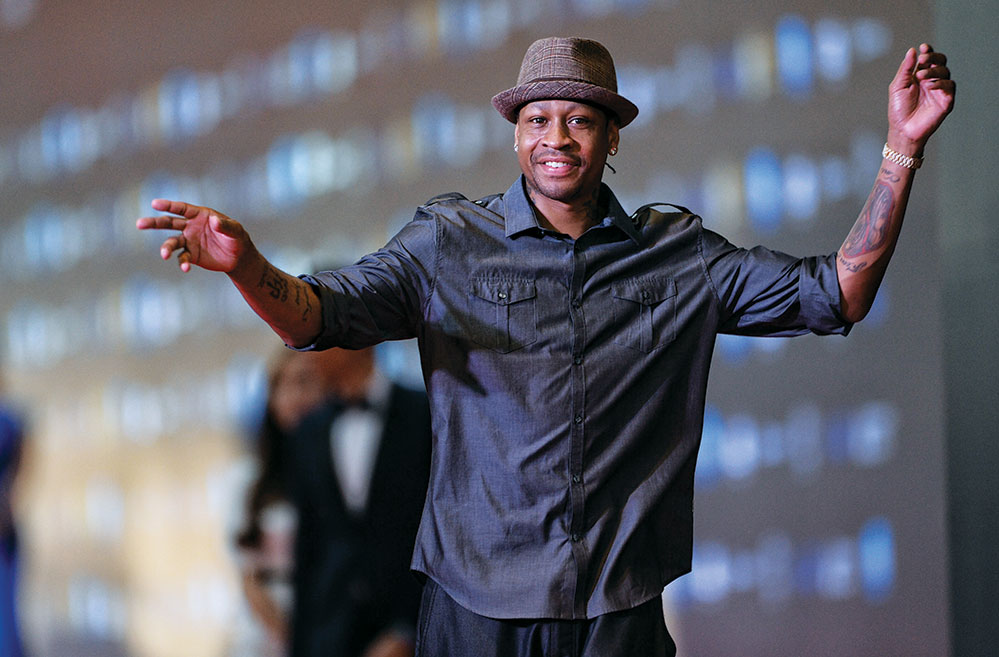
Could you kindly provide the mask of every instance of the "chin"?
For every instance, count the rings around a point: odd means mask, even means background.
[[[567,203],[579,198],[583,186],[577,183],[565,184],[553,184],[546,181],[539,183],[535,178],[534,186],[538,193],[551,200]]]

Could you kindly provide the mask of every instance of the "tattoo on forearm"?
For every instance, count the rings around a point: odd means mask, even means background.
[[[301,319],[303,323],[307,322],[309,316],[312,310],[311,301],[310,296],[306,293],[304,288],[300,285],[295,288],[296,295],[295,300],[295,305],[300,307],[304,304],[302,311]]]
[[[865,261],[855,262],[847,261],[842,255],[838,255],[838,262],[847,270],[854,273],[858,272],[866,268],[868,263]]]
[[[895,202],[894,194],[890,186],[879,180],[875,186],[854,226],[843,245],[841,254],[848,258],[857,257],[878,250],[887,243],[892,213],[894,208]]]
[[[901,181],[901,177],[896,173],[884,167],[882,167],[880,171],[881,175],[890,182],[897,183]]]
[[[271,297],[282,302],[287,301],[288,297],[289,285],[273,267],[267,267],[263,273],[259,282],[258,287],[267,289]]]

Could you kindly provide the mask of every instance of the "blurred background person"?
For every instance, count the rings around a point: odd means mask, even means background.
[[[305,419],[290,444],[292,451],[289,463],[298,523],[295,553],[294,601],[292,619],[292,657],[405,657],[413,654],[421,585],[409,569],[428,482],[431,444],[429,408],[425,393],[393,383],[377,366],[373,348],[355,351],[336,348],[313,354],[322,359],[322,371],[329,395],[328,403]]]
[[[230,652],[235,657],[276,657],[287,654],[288,620],[291,604],[292,549],[296,522],[294,509],[289,496],[286,461],[288,442],[305,415],[323,403],[327,395],[321,370],[321,360],[310,354],[283,349],[273,358],[269,369],[266,406],[257,432],[253,455],[246,464],[244,478],[251,479],[241,500],[245,514],[236,538],[241,584],[248,610],[238,622]]]
[[[18,539],[14,520],[13,499],[15,482],[22,455],[25,434],[24,425],[20,415],[3,397],[3,390],[0,386],[0,657],[21,657],[24,653],[17,612],[18,586]]]

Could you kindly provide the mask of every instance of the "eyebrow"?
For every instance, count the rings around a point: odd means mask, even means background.
[[[553,112],[551,102],[562,101],[571,103],[575,106],[588,108],[595,111],[609,121],[613,118],[613,115],[603,108],[597,105],[576,100],[562,99],[543,99],[529,102],[522,106],[518,112],[518,119],[525,111],[534,114],[541,114]]]

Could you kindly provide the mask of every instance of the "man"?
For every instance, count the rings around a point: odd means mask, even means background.
[[[925,44],[907,52],[890,87],[888,141],[871,196],[837,255],[799,259],[761,248],[738,250],[685,210],[663,213],[646,206],[629,218],[601,180],[604,164],[619,148],[620,131],[637,115],[637,107],[617,93],[613,61],[601,44],[581,39],[549,38],[533,43],[525,56],[516,86],[493,97],[494,107],[515,124],[515,147],[523,175],[506,193],[471,202],[454,194],[429,202],[384,249],[343,270],[298,279],[277,270],[259,254],[240,224],[211,209],[159,199],[152,207],[180,216],[141,218],[137,227],[178,229],[160,248],[164,259],[176,251],[182,271],[194,265],[227,273],[252,307],[288,345],[299,348],[360,347],[382,340],[418,336],[433,417],[434,445],[430,484],[412,567],[426,576],[417,655],[666,655],[676,653],[663,621],[660,595],[666,583],[690,570],[693,471],[702,425],[708,364],[717,332],[772,335],[845,333],[868,312],[896,242],[913,177],[928,139],[952,108],[955,87],[943,56]]]
[[[290,657],[412,657],[421,586],[408,568],[427,488],[431,445],[429,409],[425,394],[393,383],[377,368],[372,348],[353,351],[333,348],[319,353],[330,401],[304,419],[289,441],[289,483],[299,522],[294,555],[295,570]]]

